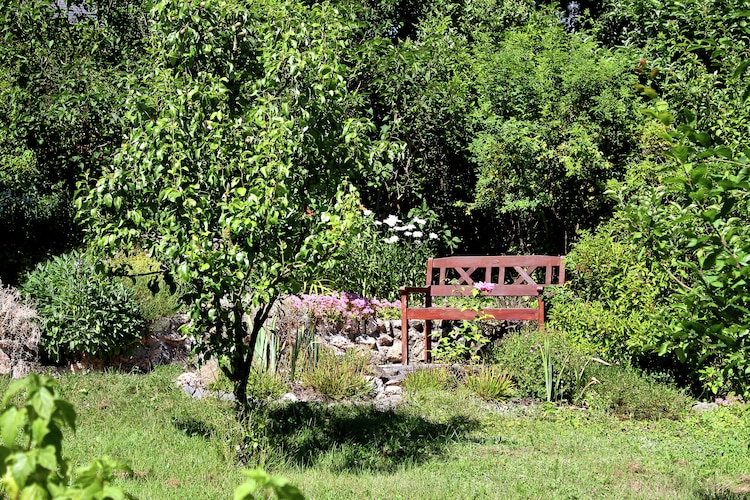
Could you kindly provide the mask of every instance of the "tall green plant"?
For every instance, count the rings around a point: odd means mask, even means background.
[[[21,288],[23,292],[34,300],[41,320],[41,330],[40,350],[47,359],[57,362],[79,358],[83,355],[108,360],[119,354],[125,353],[141,339],[146,330],[146,323],[139,306],[131,291],[115,278],[98,270],[92,255],[72,252],[39,264],[27,277]]]

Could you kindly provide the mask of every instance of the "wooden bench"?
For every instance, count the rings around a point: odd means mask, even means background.
[[[408,325],[410,320],[425,320],[424,335],[425,339],[424,362],[431,361],[431,340],[432,320],[473,320],[480,319],[537,321],[540,330],[544,326],[544,304],[542,294],[544,287],[563,284],[565,280],[564,256],[458,256],[429,259],[427,263],[427,278],[425,287],[400,287],[402,334],[402,364],[408,364]],[[441,305],[433,306],[433,297],[465,297],[474,295],[474,285],[479,282],[490,283],[494,285],[491,291],[481,292],[483,296],[498,297],[536,297],[536,307],[510,307],[488,308],[479,310]],[[410,305],[410,294],[421,294],[424,298],[423,303],[415,307]]]

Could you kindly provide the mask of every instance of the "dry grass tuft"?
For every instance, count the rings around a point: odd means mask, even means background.
[[[11,286],[4,286],[0,282],[0,374],[11,373],[14,378],[25,376],[29,370],[29,364],[37,360],[38,346],[40,339],[40,331],[37,313],[33,305],[23,299],[19,291]]]

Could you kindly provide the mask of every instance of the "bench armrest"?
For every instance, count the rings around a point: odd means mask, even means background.
[[[400,287],[399,290],[401,295],[407,295],[413,293],[425,293],[429,294],[431,290],[431,287]]]

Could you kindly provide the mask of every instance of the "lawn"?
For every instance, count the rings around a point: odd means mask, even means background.
[[[192,399],[173,383],[182,367],[164,366],[147,375],[104,373],[62,376],[60,382],[63,395],[78,409],[78,432],[65,434],[64,454],[79,466],[97,456],[108,455],[128,463],[135,471],[134,477],[121,477],[117,482],[125,491],[141,499],[208,499],[231,498],[234,489],[242,480],[240,470],[260,465],[270,472],[286,476],[310,498],[425,498],[742,498],[750,489],[750,411],[739,405],[698,413],[689,410],[678,419],[632,420],[597,411],[547,404],[505,406],[487,403],[465,391],[407,390],[405,404],[390,411],[377,411],[370,404],[275,403],[258,410],[248,428],[235,423],[232,405],[216,399]],[[1,378],[0,389],[4,389],[10,380]]]

